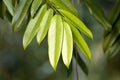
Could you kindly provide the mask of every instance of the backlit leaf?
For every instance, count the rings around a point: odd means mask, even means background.
[[[12,16],[14,15],[14,9],[12,5],[12,0],[3,0],[3,1],[7,7],[7,8]]]
[[[80,33],[76,28],[71,25],[70,24],[72,32],[74,41],[76,44],[80,49],[85,56],[90,60],[91,58],[91,53],[89,48],[87,44],[83,38]]]
[[[89,37],[93,39],[93,37],[92,33],[85,25],[82,21],[71,13],[65,10],[60,9],[59,11],[62,13],[65,18],[69,19],[70,22],[82,32]]]
[[[34,17],[36,18],[31,19],[28,24],[25,32],[23,38],[23,44],[25,50],[26,48],[30,43],[38,31],[41,21],[47,9],[47,5],[43,5],[36,16]]]
[[[49,9],[45,14],[43,17],[43,18],[40,25],[39,30],[37,34],[37,40],[38,44],[40,44],[46,35],[50,25],[51,19],[53,15],[53,10],[51,9]]]
[[[65,22],[63,22],[64,28],[64,34],[63,41],[62,54],[62,58],[64,63],[67,67],[68,69],[72,58],[73,46],[73,41],[72,34],[69,24],[68,24]]]
[[[31,7],[31,16],[33,17],[36,12],[38,9],[42,2],[42,0],[34,0]]]
[[[63,9],[69,11],[75,15],[76,16],[78,16],[78,12],[71,2],[72,1],[66,0],[49,0],[56,9]]]
[[[18,29],[19,27],[27,13],[28,10],[32,1],[33,0],[20,0],[19,5],[18,4],[17,8],[15,12],[15,16],[14,14],[12,22],[12,27],[13,31],[19,30]]]
[[[49,53],[49,57],[50,63],[55,71],[60,57],[60,56],[62,44],[63,34],[63,25],[61,16],[56,14],[52,19],[51,22],[50,27],[48,33],[48,41]]]

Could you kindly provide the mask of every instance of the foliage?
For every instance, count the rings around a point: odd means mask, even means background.
[[[82,33],[89,37],[89,38],[93,39],[93,37],[92,32],[91,32],[80,18],[77,10],[71,2],[70,0],[2,0],[0,2],[2,9],[0,9],[0,17],[4,19],[6,19],[7,18],[12,25],[12,30],[14,31],[18,31],[25,26],[21,26],[23,21],[26,20],[27,22],[27,26],[24,33],[23,40],[23,46],[25,50],[31,42],[36,35],[37,37],[37,41],[39,45],[40,45],[43,40],[47,35],[48,33],[48,48],[49,60],[54,70],[56,70],[57,65],[61,54],[62,56],[63,61],[68,69],[72,59],[72,54],[74,53],[78,55],[78,60],[76,60],[86,74],[88,73],[87,68],[84,62],[74,47],[78,47],[86,58],[89,60],[92,58],[90,50],[86,42],[82,36]],[[102,25],[105,31],[104,43],[103,45],[104,51],[108,56],[108,58],[110,58],[117,54],[120,50],[119,44],[120,40],[119,38],[120,28],[119,29],[120,23],[120,0],[118,0],[110,13],[110,15],[107,19],[103,11],[93,0],[85,0],[82,2],[84,2],[90,13],[96,20],[98,22]],[[74,54],[75,58],[77,57]],[[80,60],[81,62],[77,61]],[[76,1],[78,0],[73,0]]]

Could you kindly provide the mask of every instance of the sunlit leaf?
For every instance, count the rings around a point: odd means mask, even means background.
[[[110,31],[111,27],[112,27],[110,23],[105,16],[103,11],[91,0],[86,0],[86,3],[89,10],[92,16],[103,26],[106,31]]]
[[[63,9],[69,11],[75,15],[76,16],[78,16],[78,12],[71,2],[70,0],[49,0],[56,9]]]
[[[62,58],[64,63],[67,67],[68,69],[72,58],[73,46],[73,41],[72,34],[69,24],[68,24],[65,22],[63,22],[64,28],[64,34],[63,41],[62,54]]]
[[[89,37],[93,39],[93,37],[92,33],[85,25],[82,21],[71,13],[65,10],[60,9],[59,11],[65,16],[63,17],[67,17],[65,18],[69,19],[70,22],[82,32]]]
[[[28,24],[24,34],[23,40],[23,44],[25,50],[26,48],[30,43],[38,31],[41,21],[47,9],[47,5],[43,5],[36,16],[34,17],[36,18],[31,19]]]
[[[63,25],[61,16],[56,14],[52,19],[51,22],[50,27],[48,33],[48,41],[49,53],[49,57],[50,63],[55,71],[59,60],[59,59],[61,51],[62,44],[63,34]]]
[[[36,12],[38,9],[42,2],[42,0],[34,0],[31,7],[31,16],[33,17]]]
[[[13,31],[19,30],[18,29],[19,27],[27,13],[28,10],[32,1],[33,0],[20,0],[19,5],[18,4],[17,8],[15,12],[15,16],[14,14],[12,22],[12,27]]]
[[[12,0],[3,0],[3,1],[7,7],[7,8],[12,16],[14,15],[14,9],[12,5]]]
[[[76,44],[85,56],[90,60],[91,60],[91,56],[92,58],[90,50],[87,44],[83,38],[80,33],[76,28],[71,25],[70,24],[73,36],[73,39]]]
[[[37,34],[37,40],[38,44],[40,44],[46,35],[49,27],[50,25],[51,19],[53,15],[53,10],[51,9],[49,9],[45,14],[43,17],[43,18],[40,25],[39,30]]]

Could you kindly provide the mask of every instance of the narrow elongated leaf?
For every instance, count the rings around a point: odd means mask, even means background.
[[[67,11],[61,9],[59,10],[63,15],[63,16],[67,18],[67,20],[68,18],[70,22],[82,32],[89,37],[93,39],[93,37],[92,33],[85,25],[82,21],[71,13]]]
[[[38,31],[41,21],[47,9],[47,6],[45,5],[43,5],[34,19],[31,19],[28,24],[25,32],[23,38],[23,44],[25,50],[26,48],[30,43]]]
[[[62,53],[62,57],[63,61],[67,68],[69,68],[70,63],[72,58],[73,46],[73,41],[72,34],[69,24],[68,25],[65,21],[63,24],[64,24],[64,33],[63,42]]]
[[[8,10],[13,17],[14,14],[14,10],[12,4],[12,0],[3,0],[3,1],[7,7]]]
[[[87,66],[80,56],[76,45],[74,45],[73,54],[73,55],[75,58],[79,66],[86,75],[88,75],[88,67]]]
[[[56,66],[57,66],[61,51],[62,44],[63,32],[63,25],[61,16],[60,16],[56,14],[52,19],[51,22],[50,27],[48,33],[48,40],[49,54],[49,59],[52,66],[54,70],[56,70]]]
[[[109,16],[109,21],[113,24],[115,22],[117,18],[120,14],[120,0],[116,1],[116,3],[114,7],[112,9]]]
[[[78,12],[71,2],[72,1],[66,0],[49,0],[56,9],[63,9],[69,11],[75,15],[76,16],[78,16]]]
[[[116,24],[115,24],[113,29],[109,34],[105,36],[104,43],[104,47],[103,45],[105,53],[107,50],[108,49],[112,46],[118,37],[120,33],[120,17],[118,21],[116,21]]]
[[[80,33],[76,28],[71,25],[70,24],[73,35],[74,42],[76,43],[76,44],[80,49],[85,56],[90,60],[91,58],[91,53],[89,48],[87,44],[83,38]]]
[[[103,26],[106,31],[109,31],[110,30],[112,26],[111,25],[105,16],[102,10],[91,0],[86,0],[86,4],[92,16]]]
[[[103,46],[104,48],[105,53],[107,50],[108,49],[112,46],[116,39],[119,35],[119,34],[116,30],[112,30],[111,33],[109,33],[106,37],[105,35],[104,44]]]
[[[51,9],[49,9],[45,14],[41,22],[37,36],[37,40],[38,44],[40,44],[46,35],[50,25],[51,19],[53,15],[53,10]]]
[[[14,14],[12,22],[12,27],[13,31],[16,31],[19,27],[27,13],[28,9],[29,8],[32,1],[33,0],[20,0],[20,2],[15,12],[15,16]]]
[[[73,65],[71,60],[71,63],[68,70],[68,67],[67,70],[67,77],[69,78],[73,71]]]
[[[36,12],[38,9],[42,2],[42,0],[34,0],[31,7],[31,16],[33,17]]]
[[[6,13],[6,9],[7,10],[5,5],[3,1],[0,1],[0,16],[2,19],[5,15]]]
[[[110,59],[117,55],[118,53],[119,55],[120,49],[120,38],[114,43],[114,45],[110,47],[112,48],[109,48],[106,52],[108,59]]]

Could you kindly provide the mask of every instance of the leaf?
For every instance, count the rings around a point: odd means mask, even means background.
[[[57,9],[63,9],[69,11],[75,15],[76,16],[78,16],[78,12],[71,2],[70,0],[49,0],[52,5]]]
[[[113,29],[109,34],[105,36],[103,47],[105,52],[108,50],[106,49],[108,49],[113,45],[120,33],[120,17],[118,21],[117,20],[115,25],[114,23],[114,28]]]
[[[118,32],[117,32],[113,30],[112,29],[111,33],[110,33],[105,37],[104,41],[104,45],[103,48],[104,46],[104,51],[105,51],[112,46],[116,39],[119,35]]]
[[[5,14],[6,14],[6,10],[7,10],[5,5],[2,0],[1,2],[0,0],[0,17],[3,18],[4,18]]]
[[[65,22],[63,22],[64,28],[64,35],[63,40],[62,53],[62,57],[63,61],[67,68],[69,68],[70,63],[72,58],[73,46],[73,41],[72,34],[69,24],[68,24]]]
[[[23,37],[23,46],[25,50],[26,48],[30,43],[38,31],[40,24],[45,13],[47,9],[47,5],[43,5],[36,16],[34,17],[36,18],[31,19],[28,24]]]
[[[40,44],[46,35],[50,25],[51,19],[53,15],[53,10],[51,9],[49,9],[45,14],[43,17],[43,18],[40,25],[39,30],[37,34],[37,40],[38,44]]]
[[[109,48],[106,52],[108,59],[110,59],[117,55],[118,53],[119,55],[120,49],[120,38],[114,43],[114,45],[110,47],[112,48]]]
[[[20,0],[20,2],[15,12],[15,16],[14,14],[12,22],[12,27],[13,31],[19,30],[18,29],[19,27],[27,13],[28,10],[32,1],[33,0]]]
[[[90,60],[91,60],[91,56],[92,58],[91,53],[87,44],[81,35],[78,30],[71,25],[70,26],[72,31],[73,37],[73,39],[76,44],[85,56]]]
[[[88,67],[87,66],[80,56],[78,50],[77,51],[77,46],[75,44],[73,51],[73,55],[75,58],[79,66],[86,75],[88,75]]]
[[[115,5],[112,9],[109,16],[109,21],[113,24],[116,20],[118,17],[120,13],[120,0],[118,0]]]
[[[61,49],[62,45],[63,31],[63,25],[61,16],[56,14],[52,19],[51,22],[50,27],[48,33],[48,40],[49,54],[49,59],[52,66],[55,71],[58,63],[58,61],[60,57]]]
[[[92,33],[85,25],[82,21],[71,13],[67,11],[60,9],[59,8],[60,13],[64,14],[63,15],[67,20],[68,21],[69,19],[70,23],[71,23],[82,32],[89,37],[93,39],[93,37]]]
[[[38,9],[42,2],[42,0],[34,0],[31,7],[31,16],[33,17]]]
[[[103,26],[106,31],[110,31],[112,26],[105,16],[102,10],[91,0],[86,0],[86,4],[92,16]]]
[[[8,10],[13,17],[14,14],[14,10],[12,4],[12,0],[3,0],[3,1],[7,7]]]
[[[69,67],[69,70],[67,67],[67,78],[69,78],[73,71],[73,69],[72,60]]]

